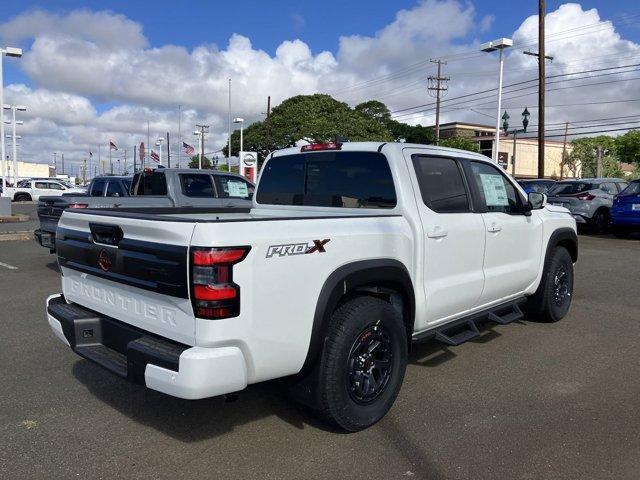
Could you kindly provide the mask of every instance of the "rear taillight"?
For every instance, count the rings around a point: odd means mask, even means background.
[[[88,204],[82,203],[74,203],[69,205],[69,208],[88,208]]]
[[[595,199],[596,197],[597,196],[588,193],[584,193],[576,196],[577,199],[585,201],[591,201]]]
[[[240,312],[240,287],[233,282],[233,266],[243,260],[251,249],[248,245],[241,247],[207,248],[195,247],[191,249],[192,281],[192,299],[195,316],[199,318],[214,319],[220,319],[238,316]]]

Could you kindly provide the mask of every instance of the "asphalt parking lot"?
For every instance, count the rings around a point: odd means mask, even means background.
[[[55,258],[32,241],[0,242],[0,391],[0,479],[38,478],[280,478],[577,479],[638,479],[640,470],[640,315],[640,241],[581,236],[574,300],[569,316],[556,325],[526,322],[486,329],[480,339],[451,349],[432,342],[414,349],[401,394],[389,415],[373,428],[356,434],[338,433],[317,422],[312,415],[286,398],[277,382],[251,386],[233,404],[214,399],[191,402],[175,399],[129,383],[76,356],[51,334],[44,313],[45,296],[60,290]]]

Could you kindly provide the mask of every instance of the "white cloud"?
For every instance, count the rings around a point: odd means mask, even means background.
[[[178,119],[177,108],[182,104],[184,138],[192,138],[191,129],[196,122],[205,121],[212,126],[206,151],[222,147],[227,129],[227,78],[233,78],[233,112],[251,121],[262,118],[268,94],[275,104],[293,95],[324,91],[352,104],[372,98],[383,100],[392,110],[431,102],[426,91],[426,76],[434,71],[429,58],[449,57],[444,73],[451,76],[449,98],[495,86],[495,58],[476,52],[495,21],[493,14],[479,19],[472,3],[452,0],[421,0],[411,9],[400,10],[390,23],[371,36],[355,35],[340,37],[337,52],[315,52],[301,39],[283,41],[272,55],[252,45],[250,38],[235,33],[224,47],[205,43],[190,50],[176,44],[150,47],[140,24],[114,12],[82,10],[60,15],[40,10],[24,13],[0,25],[0,40],[26,46],[24,58],[16,63],[29,77],[29,86],[18,84],[6,88],[7,101],[26,104],[24,154],[34,160],[51,156],[47,152],[66,150],[69,158],[78,160],[111,137],[131,148],[145,138],[149,119],[152,139],[169,130],[176,139]],[[554,74],[633,62],[628,59],[640,55],[640,46],[621,38],[613,23],[601,20],[595,9],[585,11],[577,4],[565,4],[547,15],[547,51],[556,57],[548,72]],[[584,102],[590,99],[640,98],[640,82],[629,81],[608,86],[551,91],[572,83],[550,85],[548,103]],[[536,61],[515,49],[506,56],[506,84],[535,78]],[[577,107],[564,109],[549,108],[548,121],[598,117],[603,107]],[[537,17],[528,17],[512,35],[516,43],[536,49]],[[465,108],[450,109],[445,101],[442,121],[460,119],[492,123],[489,119]],[[516,94],[505,94],[506,107],[535,106],[536,95],[510,99]],[[473,102],[484,115],[493,115],[490,98]],[[432,124],[431,111],[403,120]],[[616,113],[621,115],[636,108],[634,104],[618,106]],[[304,16],[293,21],[304,28]]]

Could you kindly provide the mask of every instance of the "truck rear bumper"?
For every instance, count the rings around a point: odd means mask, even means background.
[[[232,346],[211,348],[191,347],[159,337],[76,304],[67,304],[62,295],[52,295],[47,300],[47,318],[53,333],[79,355],[128,380],[145,385],[150,388],[177,397],[187,399],[200,399],[243,390],[247,384],[246,363],[242,352],[238,347]]]
[[[36,229],[34,232],[34,237],[37,243],[41,245],[42,247],[49,248],[52,253],[55,252],[55,233],[46,231],[41,229]]]

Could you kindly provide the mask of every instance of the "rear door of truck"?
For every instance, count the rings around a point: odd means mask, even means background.
[[[62,216],[56,235],[58,259],[62,274],[63,292],[66,300],[78,304],[122,322],[169,339],[189,345],[195,345],[195,321],[189,293],[189,268],[188,255],[190,240],[195,226],[195,222],[166,219],[141,219],[140,216],[93,211],[74,212],[67,210]]]

